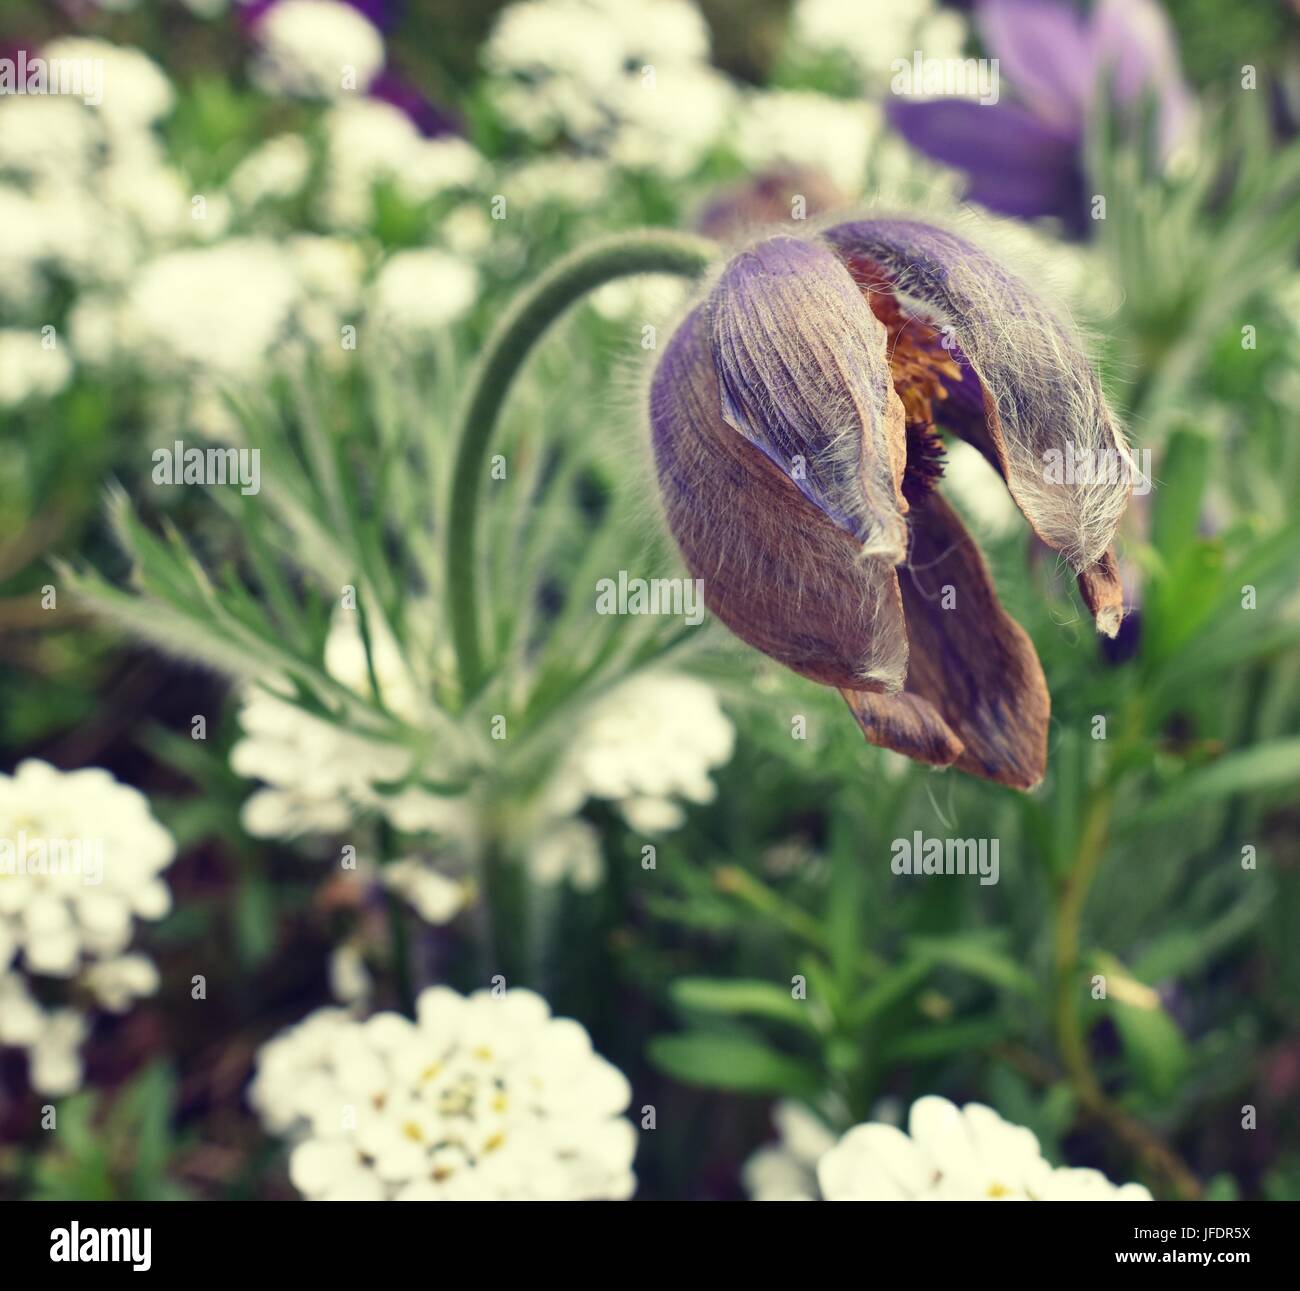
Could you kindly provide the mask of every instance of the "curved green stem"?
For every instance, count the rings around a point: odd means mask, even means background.
[[[692,278],[701,276],[718,253],[716,245],[702,238],[663,230],[647,230],[614,235],[578,249],[555,264],[515,300],[489,335],[471,377],[456,430],[457,446],[451,488],[446,565],[448,604],[463,701],[471,697],[483,682],[484,670],[478,602],[477,517],[481,484],[492,433],[512,382],[532,348],[552,323],[583,295],[610,280],[642,273],[670,273]]]

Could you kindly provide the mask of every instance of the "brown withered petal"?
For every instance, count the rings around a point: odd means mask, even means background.
[[[949,766],[963,753],[963,744],[930,703],[916,695],[907,693],[886,695],[843,688],[841,692],[868,741],[874,745],[892,750],[918,761],[937,766]]]
[[[1093,615],[1099,631],[1109,638],[1115,639],[1124,617],[1124,592],[1118,564],[1113,548],[1109,548],[1097,561],[1077,574],[1077,583],[1086,606]]]
[[[1027,633],[1002,609],[984,559],[954,511],[938,493],[931,493],[912,506],[910,559],[900,578],[910,649],[905,695],[865,699],[848,691],[844,695],[869,740],[926,762],[955,765],[972,774],[1026,790],[1041,781],[1046,767],[1050,698],[1039,660]]]
[[[847,260],[864,259],[904,297],[919,301],[935,324],[948,330],[963,374],[949,383],[940,421],[980,450],[1002,476],[1019,507],[1043,542],[1064,554],[1099,605],[1098,628],[1112,636],[1122,616],[1111,597],[1102,563],[1131,491],[1131,480],[1121,472],[1128,451],[1096,377],[1072,329],[1023,282],[963,237],[918,221],[884,219],[855,221],[829,228],[823,236]],[[1051,454],[1080,454],[1114,465],[1116,478],[1074,483],[1051,479],[1047,466]]]
[[[665,349],[650,385],[650,416],[653,446],[666,517],[692,576],[702,580],[707,607],[737,636],[800,674],[827,685],[898,691],[907,668],[907,646],[898,576],[887,563],[861,557],[861,543],[803,495],[787,475],[768,456],[723,420],[721,394],[710,347],[707,308],[701,305],[684,320]]]

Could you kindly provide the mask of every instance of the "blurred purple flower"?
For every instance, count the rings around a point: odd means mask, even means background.
[[[931,157],[964,171],[968,177],[967,196],[992,210],[1023,218],[1054,215],[1073,233],[1081,236],[1087,228],[1083,151],[1089,116],[1099,95],[1109,90],[1111,105],[1133,121],[1150,95],[1154,98],[1156,143],[1165,156],[1186,131],[1192,112],[1192,97],[1183,79],[1173,34],[1164,12],[1154,0],[1100,0],[1087,20],[1066,0],[978,0],[975,16],[989,57],[998,60],[1015,100],[984,105],[968,99],[892,100],[888,109],[891,121],[908,142]]]
[[[385,68],[369,87],[370,97],[386,102],[402,111],[425,136],[434,137],[450,134],[463,134],[463,119],[451,109],[433,102],[411,84],[400,77],[389,68]]]

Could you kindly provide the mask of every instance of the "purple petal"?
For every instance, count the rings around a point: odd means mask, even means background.
[[[886,333],[842,263],[825,245],[782,235],[763,241],[736,256],[727,266],[708,300],[723,419],[776,463],[806,497],[862,545],[865,552],[899,564],[906,551],[905,505],[899,491],[905,456],[902,407],[894,391],[885,351]]]
[[[1106,552],[1131,490],[1119,470],[1124,444],[1097,379],[1072,328],[1024,282],[983,251],[956,234],[913,220],[868,220],[834,226],[823,235],[844,257],[862,257],[883,269],[898,295],[920,303],[929,323],[950,333],[986,395],[986,415],[981,439],[972,425],[951,427],[967,436],[999,467],[1016,502],[1041,538],[1068,558],[1076,570],[1088,568]],[[1049,469],[1055,458],[1077,450],[1100,456],[1089,459],[1115,463],[1116,481],[1105,485],[1065,481]],[[963,406],[969,407],[976,388],[962,391]]]
[[[1145,92],[1156,96],[1160,148],[1166,153],[1177,144],[1189,124],[1193,110],[1192,96],[1182,76],[1175,38],[1165,12],[1152,0],[1102,0],[1094,16],[1095,74],[1100,82],[1108,77],[1115,103],[1123,107],[1139,107]]]
[[[976,16],[989,55],[999,61],[999,73],[1005,75],[1018,98],[1042,121],[1066,131],[1079,131],[1085,119],[1092,92],[1092,37],[1080,15],[1067,4],[1041,0],[981,0]]]
[[[667,520],[692,576],[702,581],[705,604],[730,630],[758,649],[801,674],[828,685],[898,692],[907,670],[907,638],[897,574],[886,562],[861,558],[860,545],[800,493],[784,470],[722,420],[722,398],[713,360],[707,306],[699,306],[677,328],[655,370],[650,389],[650,424],[661,495]]]
[[[892,100],[887,109],[893,125],[909,143],[932,158],[962,170],[968,177],[967,196],[994,211],[1023,218],[1051,215],[1063,219],[1072,231],[1080,231],[1083,207],[1083,182],[1078,166],[1079,136],[1040,121],[1027,110],[1014,104],[981,105],[972,101],[951,99],[927,101]]]
[[[370,97],[386,102],[402,111],[426,137],[436,137],[452,134],[463,134],[463,121],[452,109],[434,103],[413,86],[386,68],[371,84],[368,92]]]

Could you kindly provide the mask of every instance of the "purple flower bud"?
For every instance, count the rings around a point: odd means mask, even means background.
[[[1042,454],[1067,444],[1122,453],[1124,445],[1096,379],[1071,331],[1022,281],[962,237],[916,221],[874,220],[838,225],[817,238],[770,237],[735,255],[671,339],[650,383],[650,428],[668,524],[712,611],[738,636],[797,672],[841,690],[869,740],[930,764],[949,765],[1020,788],[1031,788],[1044,774],[1050,702],[1039,661],[1026,634],[1002,609],[983,557],[936,487],[943,471],[939,424],[968,440],[992,462],[1037,533],[1076,567],[1082,592],[1103,631],[1114,634],[1123,611],[1110,540],[1131,488],[1128,481],[1057,483],[1045,477]]]

